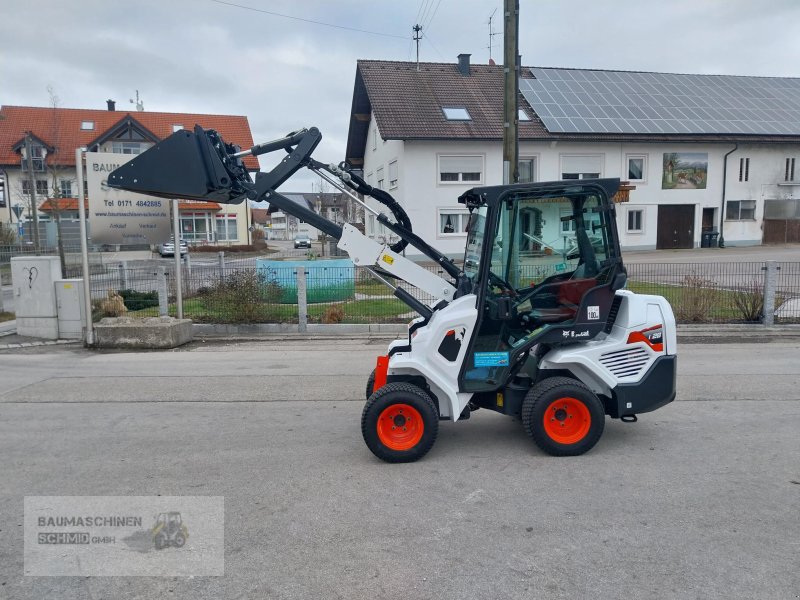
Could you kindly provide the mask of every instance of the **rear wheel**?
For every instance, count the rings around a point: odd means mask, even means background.
[[[575,456],[587,452],[597,443],[604,429],[605,415],[602,403],[595,394],[580,382],[564,377],[552,377],[539,382],[530,389],[522,405],[522,419],[526,432],[543,451],[554,456]]]
[[[430,396],[423,390],[412,384],[396,382],[387,384],[370,396],[362,412],[362,434],[365,442],[373,454],[385,461],[395,463],[416,461],[427,453],[433,445],[438,434],[439,414]]]

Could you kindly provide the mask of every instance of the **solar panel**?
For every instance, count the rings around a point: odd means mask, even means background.
[[[520,78],[520,91],[550,132],[579,133],[696,134],[800,135],[800,79],[791,78],[726,76],[531,68],[534,78]]]

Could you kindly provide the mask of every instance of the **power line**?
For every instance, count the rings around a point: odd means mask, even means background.
[[[427,23],[423,25],[425,28],[430,29],[430,26],[433,20],[437,13],[442,0],[438,0],[438,1]]]
[[[443,55],[442,54],[436,47],[433,43],[431,39],[427,34],[423,33],[423,36],[429,43],[434,50],[439,56],[442,60],[443,62],[447,62]]]
[[[340,25],[333,24],[284,14],[234,3],[221,0],[209,0],[215,3],[266,14],[270,15],[299,21],[334,28],[362,33],[392,38],[407,40],[407,36],[398,35],[366,30]]]

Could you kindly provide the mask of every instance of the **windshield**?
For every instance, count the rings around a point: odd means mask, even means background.
[[[571,273],[583,264],[580,274],[588,271],[594,276],[601,268],[607,256],[608,244],[606,230],[608,217],[600,209],[599,196],[592,194],[577,194],[569,197],[517,197],[501,209],[494,238],[490,269],[493,274],[508,282],[513,288],[526,288],[552,276]]]
[[[486,205],[476,209],[471,212],[467,228],[468,233],[464,260],[464,272],[469,279],[474,281],[478,273],[479,269],[484,239],[487,209]]]

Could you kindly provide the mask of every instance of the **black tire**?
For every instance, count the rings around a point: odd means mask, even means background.
[[[397,382],[387,384],[369,397],[362,414],[362,435],[367,446],[378,458],[391,463],[413,462],[424,456],[432,448],[438,434],[439,414],[433,401],[426,392],[413,384]],[[414,410],[407,411],[408,420],[401,414],[403,409],[398,408],[398,414],[392,416],[391,409],[403,404]],[[414,429],[404,427],[413,420]],[[387,444],[395,442],[395,448]],[[380,420],[382,416],[390,421]],[[396,441],[393,436],[401,436]]]
[[[376,373],[374,368],[368,378],[366,386],[365,395],[365,399],[368,400],[373,393]]]
[[[587,453],[597,442],[603,433],[605,420],[605,411],[601,402],[595,394],[579,381],[565,377],[551,377],[536,384],[529,390],[522,405],[521,417],[525,430],[541,450],[553,456],[575,456]],[[552,410],[552,416],[545,423],[545,414]]]
[[[183,547],[185,544],[186,540],[183,534],[182,533],[178,533],[175,537],[173,541],[173,545],[179,548]]]
[[[154,543],[156,550],[160,550],[164,549],[167,545],[166,537],[162,534],[158,534],[155,539]]]

